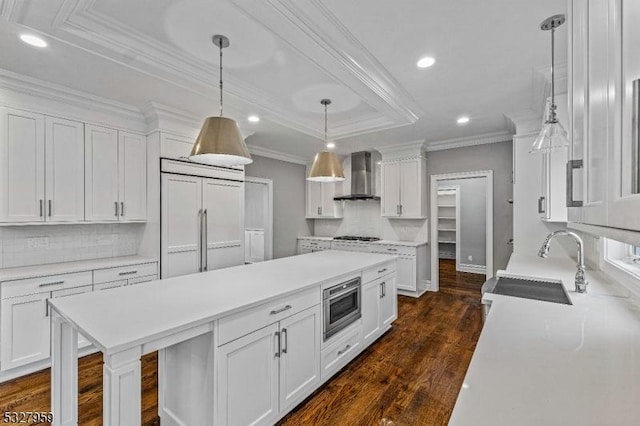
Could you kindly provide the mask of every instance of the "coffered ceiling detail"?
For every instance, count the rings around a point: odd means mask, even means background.
[[[154,13],[146,13],[152,6],[146,2],[127,2],[123,0],[54,0],[46,4],[32,0],[4,0],[0,12],[10,21],[33,28],[59,40],[196,93],[217,87],[217,50],[210,40],[212,34],[228,29],[232,47],[225,50],[225,99],[231,106],[240,105],[250,108],[274,122],[316,137],[322,137],[322,126],[320,99],[325,97],[319,89],[313,102],[314,87],[333,86],[335,109],[342,112],[331,121],[330,137],[337,139],[414,123],[423,114],[415,100],[319,0],[308,1],[303,9],[294,0],[270,0],[257,2],[249,0],[211,0],[153,1]],[[278,81],[277,74],[282,72],[283,64],[278,64],[278,54],[284,63],[284,68],[294,74],[291,79]],[[340,99],[353,106],[347,111],[341,111]],[[275,76],[272,85],[266,84],[269,74]],[[142,24],[146,20],[155,20],[153,26]],[[300,99],[310,102],[308,106],[300,105]],[[234,47],[234,33],[239,42]],[[198,22],[199,14],[207,17]],[[307,90],[306,96],[295,96]]]

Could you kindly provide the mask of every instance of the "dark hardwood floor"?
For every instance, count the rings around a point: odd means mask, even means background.
[[[441,260],[440,277],[440,292],[426,294],[419,299],[399,296],[399,316],[392,329],[278,424],[282,426],[311,425],[378,425],[382,417],[392,421],[395,426],[434,425],[446,425],[454,405],[481,329],[480,287],[485,276],[455,272],[455,262]],[[50,406],[50,374],[48,369],[0,385],[0,414],[9,411],[48,411]],[[84,426],[102,425],[102,358],[100,353],[82,358],[79,362],[79,425]],[[143,426],[158,425],[157,410],[157,353],[143,357],[142,383]]]

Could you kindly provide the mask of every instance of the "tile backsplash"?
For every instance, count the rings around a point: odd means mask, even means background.
[[[344,202],[343,211],[343,219],[316,219],[314,226],[314,235],[319,236],[332,237],[340,235],[353,235],[375,237],[381,237],[381,231],[380,202],[373,200],[367,200],[365,201],[348,201]]]
[[[56,263],[81,260],[133,255],[137,254],[145,224],[129,223],[131,224],[84,224],[62,225],[33,225],[5,227],[0,227],[0,268],[7,268]]]
[[[344,203],[343,219],[316,219],[314,225],[314,236],[332,237],[342,235],[349,235],[377,237],[387,240],[406,241],[426,241],[428,236],[428,219],[405,219],[397,220],[380,217],[380,201],[369,200],[365,201],[348,201]]]

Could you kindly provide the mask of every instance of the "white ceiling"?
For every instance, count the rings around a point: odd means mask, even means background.
[[[337,140],[340,152],[418,141],[439,142],[475,136],[496,137],[510,131],[503,114],[531,108],[539,95],[533,92],[534,71],[549,61],[549,34],[538,30],[539,23],[549,15],[566,12],[565,0],[397,0],[393,1],[289,0],[0,0],[0,68],[108,98],[140,108],[153,102],[176,108],[199,119],[217,113],[218,51],[209,38],[217,32],[229,36],[232,45],[224,51],[225,113],[255,133],[249,140],[251,144],[297,156],[309,157],[322,146],[323,110],[319,102],[324,96],[334,100],[329,109],[330,137]],[[29,29],[44,36],[51,46],[39,50],[21,43],[17,35]],[[556,61],[566,62],[566,26],[558,30]],[[419,70],[414,63],[424,55],[436,57],[435,66]],[[455,123],[460,115],[468,115],[472,121],[463,127]],[[245,117],[258,113],[262,122],[250,125]]]

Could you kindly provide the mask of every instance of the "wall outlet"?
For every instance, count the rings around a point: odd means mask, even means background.
[[[43,237],[31,237],[27,239],[27,247],[30,248],[38,249],[43,248],[47,248],[49,244],[49,237],[45,236]]]
[[[468,257],[468,261],[471,261],[469,262],[473,261],[473,256],[469,255]]]

